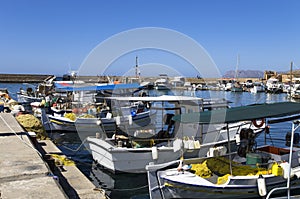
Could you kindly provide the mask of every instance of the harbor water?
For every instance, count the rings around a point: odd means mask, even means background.
[[[125,198],[149,198],[148,193],[148,186],[146,174],[112,174],[94,163],[90,154],[84,147],[81,147],[81,141],[76,132],[72,133],[53,132],[49,132],[49,135],[63,152],[70,158],[75,161],[78,167],[93,183],[96,187],[100,187],[106,190],[107,197],[112,199]],[[278,94],[258,93],[254,94],[249,92],[237,92],[215,91],[195,91],[181,90],[174,94],[179,95],[195,96],[203,98],[224,98],[230,101],[230,106],[240,106],[252,104],[267,103],[288,101],[287,94],[285,93]],[[267,144],[274,144],[281,147],[285,147],[285,142],[281,139],[285,138],[287,132],[291,131],[292,122],[284,122],[270,125],[270,134],[266,136],[268,137]],[[7,88],[12,98],[17,100],[17,96],[16,94],[21,88],[25,88],[26,85],[15,83],[17,84],[10,83],[8,84],[0,83],[0,88]],[[257,140],[259,144],[263,144],[265,140],[263,133]],[[168,93],[155,93],[156,95],[165,94],[170,94]]]

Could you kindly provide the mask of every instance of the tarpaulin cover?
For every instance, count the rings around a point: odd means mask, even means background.
[[[189,113],[185,114],[177,115],[172,118],[175,121],[179,121],[185,123],[198,123],[202,124],[217,123],[232,123],[240,121],[260,119],[264,118],[281,117],[300,113],[300,103],[290,102],[279,102],[277,103],[263,104],[259,104],[244,106],[209,111]]]

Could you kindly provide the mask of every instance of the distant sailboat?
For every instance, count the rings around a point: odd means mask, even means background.
[[[242,92],[243,90],[242,86],[239,82],[238,80],[237,82],[238,77],[238,73],[239,61],[239,54],[237,57],[237,63],[235,71],[235,75],[232,85],[231,91],[234,92]]]

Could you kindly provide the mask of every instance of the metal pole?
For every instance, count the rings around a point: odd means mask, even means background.
[[[291,172],[292,162],[293,146],[294,138],[295,126],[295,122],[293,122],[292,125],[292,132],[290,146],[289,161],[288,179],[287,180],[287,193],[289,199],[290,197],[290,182]]]
[[[274,188],[270,191],[266,197],[266,199],[269,199],[272,193],[276,191],[281,190],[287,189],[287,198],[290,199],[291,195],[290,194],[290,179],[292,158],[292,154],[294,137],[294,133],[299,126],[299,121],[294,121],[292,124],[292,131],[290,147],[289,158],[289,170],[288,174],[287,185],[286,187],[282,187]],[[295,125],[295,124],[297,124],[296,128]]]
[[[229,133],[229,129],[228,122],[226,126],[227,132],[228,144],[229,158],[230,173],[232,176],[232,168],[231,155],[231,151],[230,140]]]
[[[291,97],[291,93],[292,79],[292,72],[293,62],[291,62],[290,69],[290,77],[289,90],[289,97]]]

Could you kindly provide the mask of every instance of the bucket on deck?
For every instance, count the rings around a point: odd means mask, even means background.
[[[257,164],[261,164],[262,162],[262,158],[260,154],[251,153],[247,153],[246,156],[246,164],[248,165],[252,165],[250,166],[256,167]]]
[[[278,163],[274,163],[272,166],[272,174],[276,176],[280,176],[283,175],[283,169]]]

